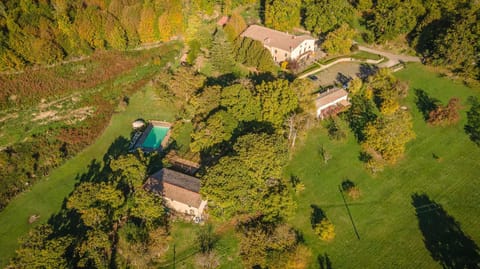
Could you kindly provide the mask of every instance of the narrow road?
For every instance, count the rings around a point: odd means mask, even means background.
[[[390,67],[394,66],[399,63],[404,62],[421,62],[420,58],[415,56],[411,56],[405,55],[395,54],[374,49],[359,45],[359,50],[383,56],[389,60],[385,62],[378,65],[380,67]]]

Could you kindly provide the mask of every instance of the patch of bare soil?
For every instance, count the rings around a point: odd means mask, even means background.
[[[0,123],[4,122],[11,119],[15,119],[18,118],[19,114],[18,116],[18,113],[9,113],[9,114],[5,116],[0,118]]]

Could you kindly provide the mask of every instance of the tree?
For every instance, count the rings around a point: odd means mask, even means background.
[[[472,7],[472,10],[466,9],[462,9],[457,20],[450,24],[450,27],[448,27],[445,34],[437,36],[434,42],[434,47],[432,57],[432,62],[436,65],[448,65],[455,73],[459,73],[472,78],[476,79],[480,78],[480,57],[478,51],[480,51],[480,7],[476,7],[476,9]]]
[[[425,13],[425,10],[422,4],[417,0],[408,0],[404,1],[398,0],[386,0],[384,1],[377,1],[373,7],[370,15],[368,16],[367,23],[368,28],[373,31],[378,41],[382,42],[396,38],[400,34],[406,34],[413,30],[417,22],[417,18]]]
[[[125,30],[123,28],[120,23],[112,14],[108,13],[107,13],[105,25],[106,39],[108,43],[108,44],[111,48],[123,50],[126,49],[127,45],[127,38]]]
[[[318,235],[321,240],[326,241],[332,241],[335,237],[335,228],[333,224],[331,223],[329,219],[325,218],[324,218],[317,224],[316,224],[314,228],[314,232]]]
[[[305,14],[303,23],[306,29],[317,35],[321,33],[326,33],[333,30],[339,26],[353,20],[354,16],[354,9],[347,0],[306,0],[304,2],[303,9]]]
[[[384,160],[390,163],[395,163],[398,158],[402,156],[405,149],[405,144],[416,137],[413,129],[413,125],[410,114],[408,112],[401,110],[397,110],[394,114],[385,116],[378,117],[374,122],[368,123],[365,129],[365,140],[363,143],[363,147],[368,150],[369,149],[373,150],[382,156]]]
[[[338,140],[342,140],[346,138],[346,134],[345,132],[339,124],[337,120],[334,118],[329,118],[326,124],[326,126],[329,138],[331,139]]]
[[[355,95],[360,93],[362,89],[363,84],[362,80],[358,77],[356,77],[350,81],[348,86],[348,90],[351,95]]]
[[[204,119],[209,113],[220,106],[221,100],[221,96],[222,88],[218,85],[210,86],[205,87],[193,97],[189,100],[192,107],[196,114],[196,117],[200,117],[202,119],[195,121],[200,121]]]
[[[280,31],[291,31],[293,28],[298,26],[300,22],[300,17],[301,1],[295,0],[268,0],[265,4],[265,17],[264,22],[266,26]]]
[[[88,231],[84,240],[79,244],[75,250],[75,254],[78,256],[79,260],[77,266],[85,268],[109,268],[110,261],[112,253],[112,244],[109,238],[108,234],[101,230],[97,229],[93,229]]]
[[[215,235],[213,226],[210,224],[208,224],[202,227],[201,227],[197,230],[196,239],[197,242],[199,246],[200,251],[203,253],[207,253],[211,252],[214,248],[215,245],[219,238]]]
[[[156,40],[155,27],[155,21],[157,18],[154,7],[153,6],[150,1],[145,1],[145,2],[140,15],[140,20],[138,25],[137,28],[138,35],[142,43],[152,42]]]
[[[285,223],[273,224],[265,221],[261,218],[253,218],[239,224],[237,228],[241,234],[240,249],[240,255],[246,268],[286,268],[286,259],[281,258],[279,257],[284,257],[297,247],[298,240],[297,235],[292,227]]]
[[[244,19],[241,15],[237,13],[233,13],[230,17],[228,23],[225,25],[224,30],[227,40],[228,40],[233,43],[247,27],[247,25]]]
[[[254,95],[253,89],[245,87],[241,84],[234,84],[223,89],[221,95],[221,105],[227,109],[227,112],[231,114],[236,120],[241,121],[252,121],[260,119],[260,102],[258,96]]]
[[[277,67],[273,60],[271,55],[269,51],[263,46],[261,42],[247,38],[242,37],[235,41],[236,46],[235,53],[235,59],[239,62],[248,66],[252,66],[258,68],[259,71],[275,73]]]
[[[23,237],[20,241],[20,247],[16,250],[16,254],[11,263],[7,268],[65,268],[69,266],[64,256],[67,248],[72,243],[73,239],[67,236],[64,237],[50,238],[53,232],[51,225],[43,224],[32,229],[27,236]]]
[[[217,112],[211,116],[207,119],[206,123],[200,123],[195,131],[192,135],[192,142],[190,145],[191,150],[194,152],[199,152],[207,149],[217,144],[228,141],[231,139],[233,132],[238,125],[238,121],[230,114],[223,110]]]
[[[142,156],[137,157],[135,154],[127,154],[120,156],[116,159],[111,160],[109,165],[115,177],[117,182],[121,182],[124,186],[128,186],[129,192],[133,192],[138,189],[140,189],[142,185],[147,173],[146,169],[146,165],[141,161]]]
[[[327,35],[325,40],[322,44],[322,48],[326,50],[329,54],[336,55],[341,55],[350,53],[350,48],[353,43],[353,38],[356,32],[347,25],[348,24],[343,24],[338,28]]]
[[[392,74],[390,70],[385,68],[379,70],[375,75],[370,77],[368,81],[367,88],[369,90],[371,90],[374,96],[374,100],[381,113],[385,115],[390,115],[396,112],[396,111],[400,106],[399,102],[402,98],[406,97],[408,90],[408,85],[404,83],[399,80]]]
[[[467,123],[465,126],[465,130],[468,135],[473,142],[480,146],[480,101],[476,98],[471,98],[470,100],[472,104],[471,108],[470,109],[467,113]]]
[[[210,50],[211,56],[211,62],[216,71],[223,73],[228,73],[233,72],[235,65],[235,61],[233,55],[233,50],[232,43],[227,40],[224,33],[222,29],[217,29],[217,30],[213,37],[213,41],[212,46]]]
[[[220,218],[227,219],[239,214],[262,215],[265,221],[273,221],[287,217],[291,212],[293,205],[286,182],[282,177],[282,170],[287,160],[285,140],[281,136],[262,134],[249,134],[238,138],[234,146],[234,154],[222,157],[217,164],[208,168],[202,182],[201,192],[211,203],[210,207],[212,215]]]
[[[363,141],[365,138],[365,127],[377,117],[375,113],[375,108],[372,102],[363,95],[353,95],[350,99],[351,106],[350,107],[346,114],[349,125],[351,129],[355,135],[358,141]]]
[[[102,225],[108,226],[110,220],[112,219],[115,209],[119,208],[124,202],[124,197],[122,192],[118,190],[112,185],[104,183],[97,184],[99,183],[84,182],[77,187],[67,201],[67,208],[75,210],[81,215],[82,220],[86,226],[95,227]]]
[[[256,86],[256,91],[260,99],[262,118],[263,121],[271,122],[275,126],[281,126],[285,120],[286,116],[296,110],[298,106],[298,99],[289,82],[283,79],[278,79],[269,83],[264,81],[261,84]]]
[[[312,254],[310,249],[304,245],[298,245],[295,249],[295,251],[291,252],[289,256],[290,256],[286,266],[287,269],[304,269],[308,268],[309,262],[311,258]]]
[[[85,40],[91,48],[98,49],[105,49],[105,33],[103,27],[102,28],[104,19],[102,13],[99,9],[94,6],[90,6],[85,9],[78,11],[77,16],[74,23],[76,29],[81,39]]]
[[[456,123],[459,119],[459,115],[458,111],[460,107],[460,100],[457,98],[451,98],[448,103],[447,106],[437,105],[435,110],[430,111],[428,118],[428,123],[435,125],[450,125]]]
[[[158,226],[158,224],[162,222],[164,217],[166,213],[165,208],[163,204],[162,198],[155,195],[155,194],[148,192],[142,188],[136,190],[133,197],[130,203],[129,210],[130,216],[140,219],[144,223],[147,228],[151,230]]]
[[[172,37],[176,35],[180,35],[183,31],[183,13],[182,1],[174,0],[170,0],[166,1],[163,1],[162,6],[165,10],[158,18],[158,28],[159,38],[163,41],[169,41]]]

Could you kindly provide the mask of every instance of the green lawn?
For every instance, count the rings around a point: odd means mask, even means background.
[[[160,264],[159,268],[173,268],[173,249],[175,244],[176,261],[175,264],[175,268],[184,269],[191,269],[195,268],[195,255],[199,254],[197,243],[195,239],[197,231],[201,227],[197,224],[189,223],[179,221],[173,223],[171,232],[172,240],[169,244],[169,247],[164,262]],[[220,268],[227,269],[239,269],[243,267],[238,252],[238,241],[232,228],[229,228],[222,232],[214,246],[214,250],[220,263]]]
[[[463,242],[462,232],[480,245],[479,225],[480,221],[480,195],[477,191],[480,187],[480,149],[471,142],[463,130],[465,119],[465,110],[469,107],[466,100],[469,95],[478,95],[478,89],[472,90],[459,83],[438,76],[418,64],[414,64],[395,74],[400,78],[409,82],[410,91],[405,103],[413,115],[416,139],[408,144],[405,157],[396,165],[375,176],[369,175],[358,158],[360,148],[350,132],[348,139],[343,142],[333,142],[329,140],[324,129],[318,128],[311,131],[306,140],[296,151],[286,171],[286,175],[297,175],[306,187],[305,191],[296,196],[298,207],[296,215],[290,222],[303,233],[306,244],[312,248],[314,260],[310,268],[318,268],[317,256],[327,254],[334,268],[441,268],[441,264],[434,260],[424,243],[424,237],[417,218],[415,208],[412,204],[412,195],[425,193],[432,200],[437,203],[460,224],[460,231],[451,234],[451,237],[442,237],[437,243],[446,250]],[[430,96],[438,99],[445,103],[452,96],[460,97],[463,107],[460,123],[452,127],[431,127],[426,124],[414,101],[416,88],[426,91]],[[312,231],[310,221],[311,205],[319,206],[336,227],[336,238],[330,243],[320,242]],[[347,200],[360,240],[356,236],[338,187],[344,179],[349,179],[359,185],[363,197],[356,201]],[[326,165],[322,163],[318,151],[322,144],[333,157]],[[454,251],[448,250],[446,259],[454,255]],[[429,228],[434,231],[436,223]],[[420,216],[429,216],[429,211]],[[433,212],[440,212],[437,207]]]
[[[40,220],[34,224],[45,223],[53,213],[58,212],[64,199],[73,189],[74,184],[78,181],[75,178],[88,170],[88,164],[93,160],[101,160],[109,147],[117,138],[122,136],[128,139],[131,131],[131,122],[138,118],[163,120],[170,121],[174,120],[174,109],[171,102],[165,102],[157,98],[152,89],[146,87],[131,97],[129,105],[123,112],[118,113],[113,116],[109,125],[102,135],[90,146],[60,167],[52,172],[49,177],[38,182],[28,191],[19,195],[0,213],[0,255],[0,267],[5,266],[8,261],[13,255],[14,251],[18,244],[17,239],[26,233],[33,226],[28,224],[28,219],[30,215],[36,214],[40,215]]]

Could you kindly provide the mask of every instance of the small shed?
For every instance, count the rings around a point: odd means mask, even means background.
[[[330,114],[334,113],[340,109],[349,106],[350,104],[348,100],[348,92],[343,89],[335,88],[323,93],[319,95],[319,96],[315,101],[317,112],[317,118],[324,118]]]

